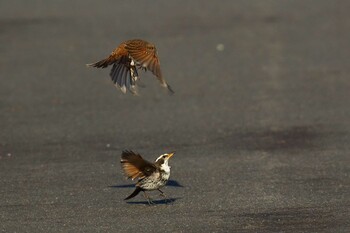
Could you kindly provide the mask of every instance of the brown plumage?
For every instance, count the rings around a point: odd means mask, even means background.
[[[121,164],[124,171],[125,176],[132,179],[133,181],[136,177],[141,179],[147,176],[148,176],[157,169],[155,165],[142,158],[140,154],[135,153],[131,151],[123,151],[121,158]]]
[[[100,61],[90,64],[86,66],[100,68],[105,68],[110,65],[113,65],[112,69],[110,73],[111,78],[115,85],[120,88],[124,94],[128,90],[134,94],[137,94],[136,83],[138,79],[138,73],[137,68],[141,68],[145,70],[150,70],[157,78],[162,86],[168,88],[170,93],[174,93],[170,86],[166,82],[162,75],[159,59],[157,55],[156,47],[152,44],[146,41],[138,39],[132,39],[134,40],[129,40],[122,43],[106,58]]]

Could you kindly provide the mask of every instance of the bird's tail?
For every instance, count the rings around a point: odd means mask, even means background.
[[[124,199],[125,200],[131,199],[132,198],[139,194],[140,191],[142,191],[142,188],[138,187],[137,186],[133,193]]]

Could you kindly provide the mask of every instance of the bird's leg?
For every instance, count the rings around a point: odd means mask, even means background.
[[[160,196],[164,196],[163,197],[166,203],[168,203],[169,200],[168,200],[167,196],[162,190],[158,189],[157,190],[161,193]]]
[[[154,203],[147,193],[144,191],[143,192],[143,193],[148,202],[149,205],[155,204]]]
[[[132,79],[132,87],[133,89],[136,89],[136,81],[138,85],[138,86],[142,88],[146,87],[144,86],[146,85],[142,83],[140,78],[138,74],[137,68],[141,69],[140,68],[140,66],[136,67],[137,66],[132,66],[130,69],[130,71]],[[135,94],[137,91],[135,90]]]
[[[166,197],[166,194],[162,191],[163,190],[157,189],[161,194],[160,195],[164,197]]]
[[[145,67],[140,64],[138,64],[138,69],[141,69],[146,72],[147,71],[147,67]]]

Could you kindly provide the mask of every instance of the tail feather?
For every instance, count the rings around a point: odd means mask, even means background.
[[[127,200],[132,198],[139,194],[139,192],[143,190],[142,188],[138,187],[135,188],[137,189],[133,190],[135,191],[123,200]]]

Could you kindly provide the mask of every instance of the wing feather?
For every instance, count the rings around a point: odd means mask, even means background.
[[[132,151],[127,150],[122,152],[121,160],[121,164],[125,174],[128,178],[134,179],[136,178],[140,178],[140,179],[150,175],[157,169],[154,164],[151,163],[143,159],[140,154],[135,153]]]

